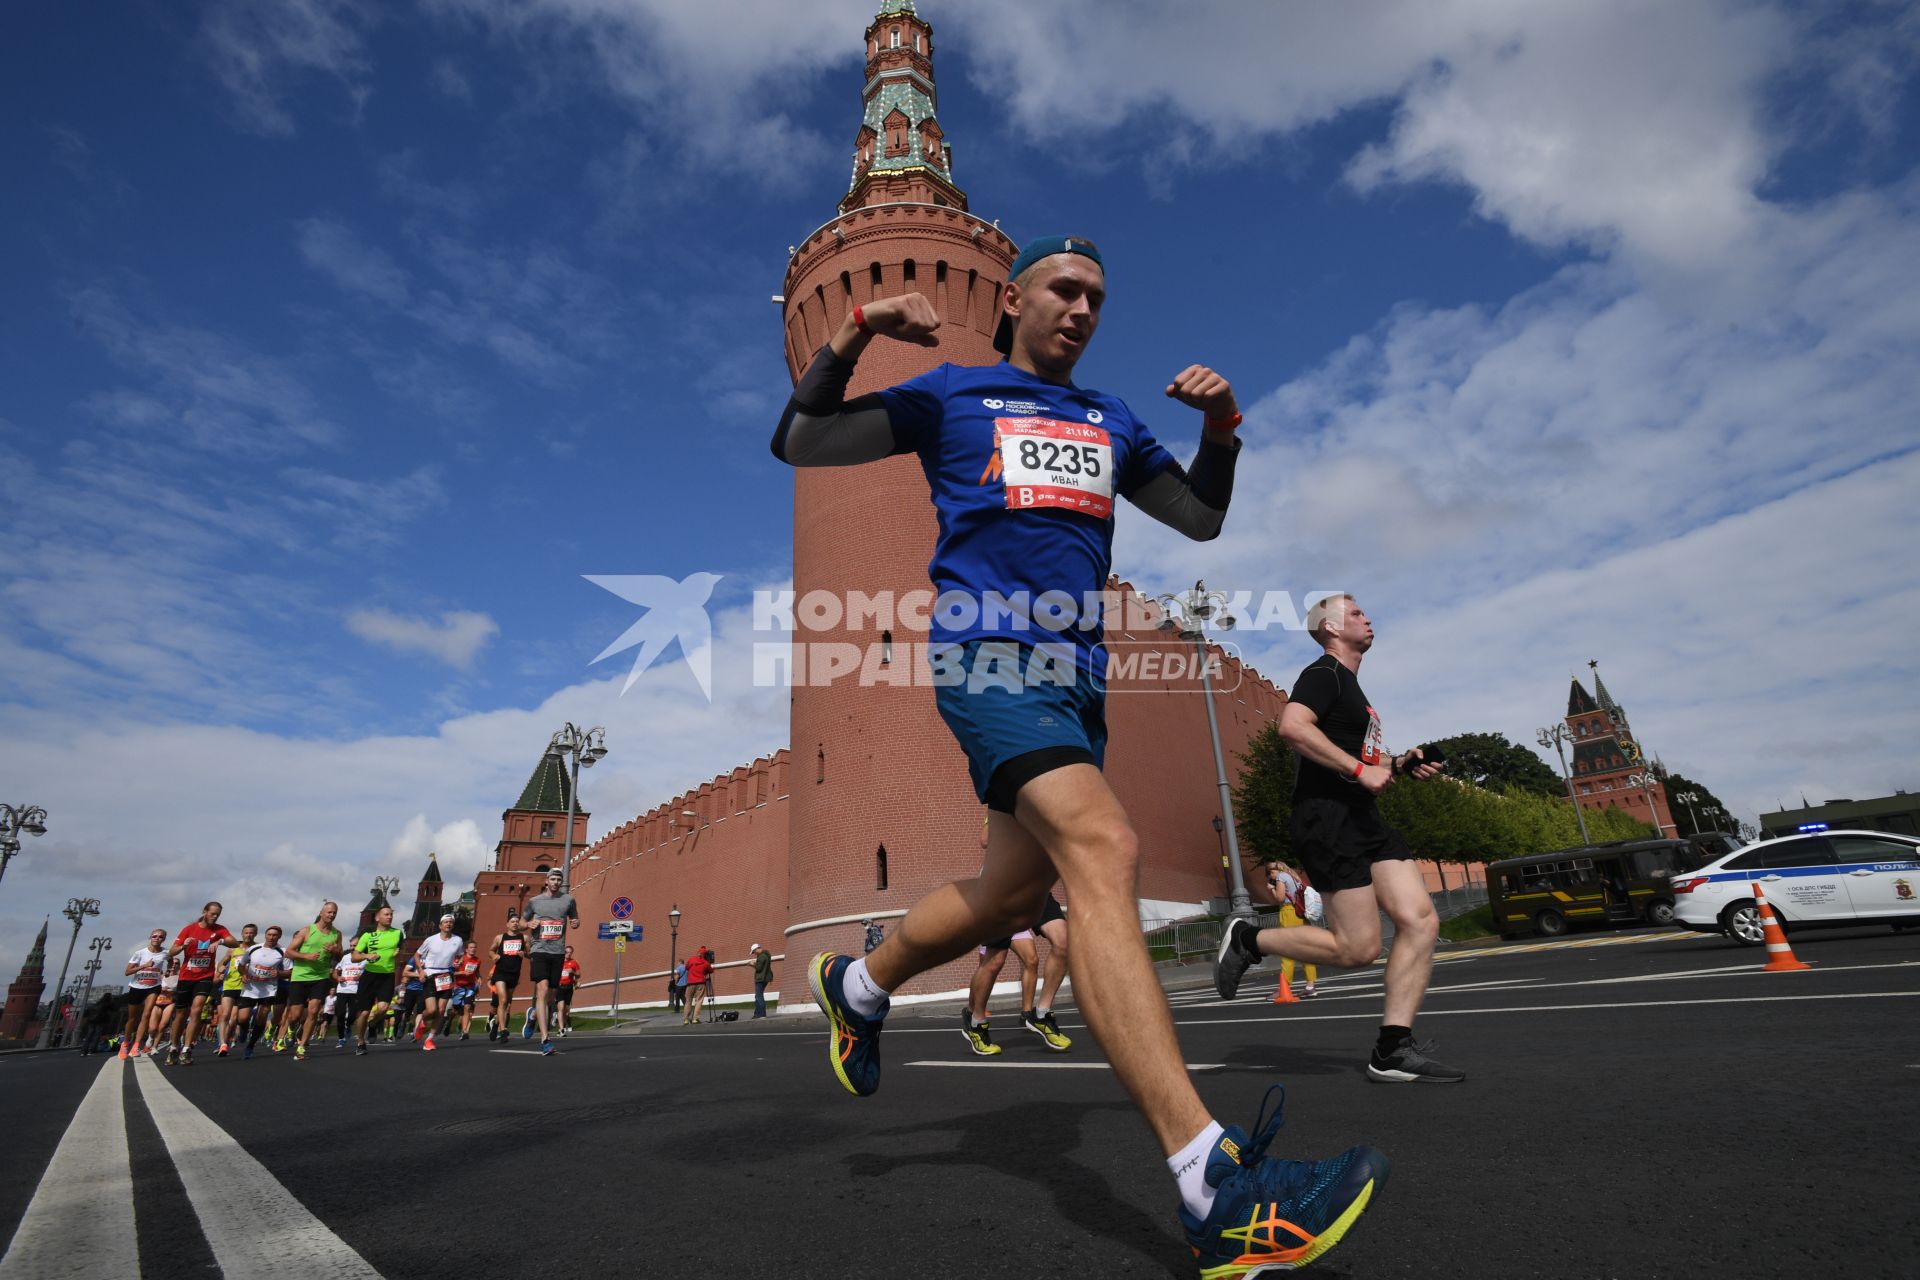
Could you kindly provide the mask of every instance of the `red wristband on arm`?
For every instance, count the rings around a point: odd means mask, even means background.
[[[1364,760],[1357,760],[1355,768],[1350,776],[1355,779],[1359,779],[1362,775],[1366,765]]]
[[[852,318],[858,331],[863,335],[872,336],[873,332],[864,320],[863,307],[855,306],[852,311]]]

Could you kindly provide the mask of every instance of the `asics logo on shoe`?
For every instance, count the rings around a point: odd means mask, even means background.
[[[1232,1159],[1237,1163],[1242,1161],[1241,1149],[1231,1138],[1223,1137],[1220,1140],[1220,1148]]]

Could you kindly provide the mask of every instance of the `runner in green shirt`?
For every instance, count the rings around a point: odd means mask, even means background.
[[[384,904],[376,911],[373,929],[363,931],[353,943],[353,958],[366,962],[366,970],[361,979],[353,1025],[356,1041],[356,1055],[366,1055],[370,1021],[376,1030],[386,1014],[394,993],[395,971],[403,933],[393,926],[393,908]]]
[[[326,901],[312,924],[304,927],[295,935],[285,954],[293,961],[289,990],[289,1017],[298,1020],[299,1030],[294,1060],[304,1060],[308,1041],[313,1029],[320,1024],[325,998],[332,981],[331,969],[343,953],[342,936],[333,924],[339,910],[336,902]]]

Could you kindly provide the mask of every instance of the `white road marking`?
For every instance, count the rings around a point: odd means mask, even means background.
[[[924,1060],[905,1063],[908,1067],[932,1067],[977,1068],[1000,1070],[1035,1069],[1112,1070],[1111,1065],[1104,1062],[1011,1062],[962,1060],[948,1061]],[[1208,1071],[1224,1069],[1228,1064],[1188,1063],[1184,1066],[1190,1071]]]
[[[154,1122],[169,1152],[218,1264],[228,1277],[278,1274],[294,1266],[301,1274],[326,1280],[379,1280],[379,1272],[316,1218],[263,1165],[190,1102],[149,1060],[141,1059],[135,1074]]]
[[[0,1276],[8,1280],[40,1280],[47,1277],[137,1276],[140,1272],[123,1097],[124,1063],[116,1057],[101,1067],[59,1143],[4,1257],[0,1259]]]
[[[546,1056],[539,1050],[529,1050],[497,1049],[490,1052],[497,1054],[507,1054],[529,1056]]]
[[[1815,994],[1682,1000],[1667,1000],[1451,1009],[1423,1008],[1418,1015],[1422,1019],[1447,1016],[1581,1010],[1602,1010],[1836,1000],[1920,997],[1920,991]],[[1282,1019],[1264,1018],[1204,1019],[1176,1020],[1176,1025],[1198,1027],[1258,1023],[1272,1025]],[[1378,1011],[1370,1013],[1326,1015],[1287,1015],[1284,1022],[1379,1019]]]

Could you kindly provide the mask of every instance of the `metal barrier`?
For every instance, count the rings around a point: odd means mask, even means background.
[[[1145,920],[1142,924],[1150,956],[1155,963],[1175,963],[1186,964],[1212,960],[1219,949],[1224,918],[1208,916],[1173,921],[1161,920]],[[1277,911],[1265,910],[1256,913],[1255,922],[1258,928],[1274,927],[1278,922]]]

